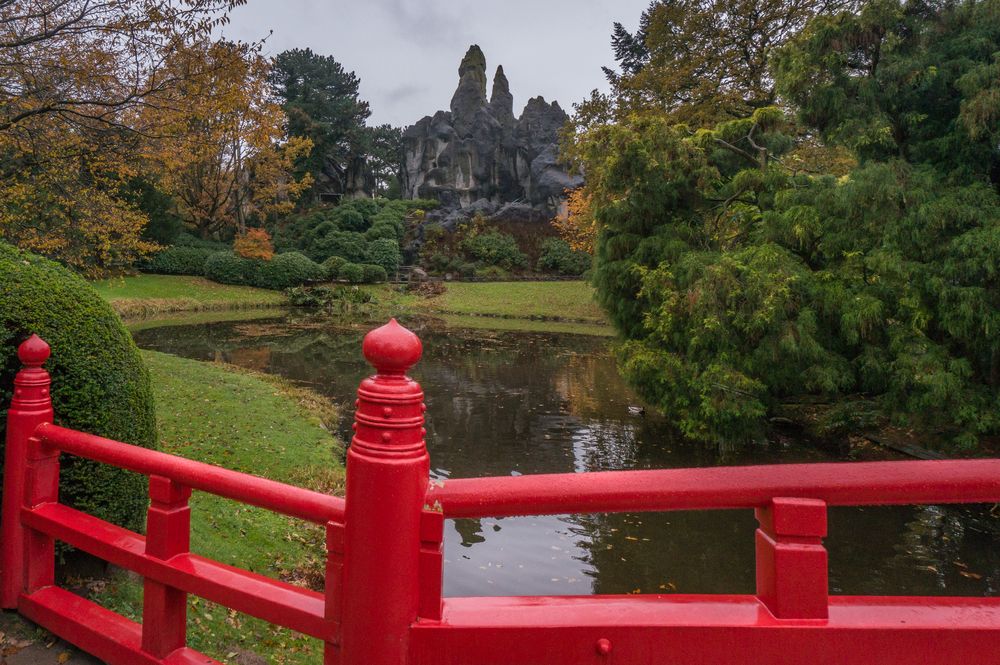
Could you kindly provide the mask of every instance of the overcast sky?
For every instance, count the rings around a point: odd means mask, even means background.
[[[503,64],[514,97],[515,113],[519,115],[528,98],[542,94],[548,101],[556,99],[568,112],[595,87],[606,87],[600,66],[614,64],[609,42],[613,21],[620,21],[633,30],[649,0],[382,0],[249,0],[247,5],[236,9],[222,34],[232,39],[255,41],[273,31],[265,46],[269,55],[297,47],[332,56],[361,78],[361,96],[371,104],[372,114],[369,124],[389,123],[405,127],[440,109],[447,109],[458,80],[457,67],[470,44],[478,43],[485,52],[490,82],[497,64]]]

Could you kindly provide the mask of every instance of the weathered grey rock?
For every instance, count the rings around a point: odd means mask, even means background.
[[[509,82],[501,65],[497,69],[494,77],[490,103],[490,109],[493,116],[506,128],[513,128],[516,122],[516,119],[513,113],[513,97],[509,87]]]
[[[440,111],[419,121],[404,132],[404,193],[411,198],[435,198],[441,202],[441,208],[426,219],[450,227],[479,213],[491,215],[510,203],[518,206],[506,208],[506,216],[533,211],[532,218],[548,219],[560,208],[566,191],[582,184],[582,179],[571,175],[558,163],[558,134],[569,118],[556,102],[549,104],[541,96],[530,99],[519,119],[513,115],[513,96],[502,66],[496,69],[489,103],[486,99],[486,59],[480,48],[474,45],[467,52],[459,68],[459,85],[452,99],[450,112]]]

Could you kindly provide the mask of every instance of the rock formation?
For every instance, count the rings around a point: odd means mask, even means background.
[[[582,178],[568,174],[558,161],[558,133],[569,118],[556,101],[550,104],[541,97],[531,98],[518,119],[513,114],[513,97],[502,67],[497,67],[490,96],[487,101],[486,59],[480,48],[473,44],[459,66],[459,84],[451,101],[450,111],[439,111],[408,128],[404,134],[405,157],[403,178],[404,194],[411,198],[433,198],[441,201],[441,209],[433,214],[438,221],[452,222],[467,218],[476,212],[508,219],[548,219],[558,210],[566,191],[582,184]]]

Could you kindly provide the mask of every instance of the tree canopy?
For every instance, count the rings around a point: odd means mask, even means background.
[[[622,369],[647,399],[672,416],[689,436],[712,440],[746,440],[757,436],[778,405],[807,396],[826,405],[821,424],[831,431],[895,422],[937,431],[964,445],[997,428],[1000,349],[994,340],[1000,301],[993,280],[1000,262],[1000,198],[997,185],[996,60],[1000,47],[1000,17],[995,0],[968,0],[945,3],[871,0],[835,13],[820,13],[791,27],[761,73],[713,90],[728,116],[711,122],[704,99],[665,95],[674,102],[651,106],[616,88],[615,114],[577,129],[568,151],[587,173],[586,195],[597,234],[594,280],[600,300],[623,335]],[[632,77],[648,68],[657,46],[655,11],[643,25],[648,59],[618,30],[615,45],[630,59],[621,76]],[[677,80],[664,91],[686,95],[690,88]],[[823,152],[820,159],[804,159],[810,149]]]

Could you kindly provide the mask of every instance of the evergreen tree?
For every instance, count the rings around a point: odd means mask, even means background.
[[[315,194],[327,191],[344,193],[359,174],[352,173],[365,152],[369,137],[365,123],[370,115],[369,104],[359,98],[360,79],[352,72],[348,72],[333,57],[316,54],[309,49],[293,49],[277,54],[272,65],[271,84],[287,115],[289,135],[311,139],[314,147],[304,167],[313,177]]]
[[[868,0],[856,11],[815,17],[777,53],[764,79],[798,110],[798,120],[773,105],[693,131],[670,109],[645,109],[593,125],[575,137],[573,151],[586,173],[590,211],[598,232],[594,280],[599,299],[622,334],[622,369],[645,397],[675,419],[685,432],[700,439],[738,441],[755,437],[777,405],[805,396],[827,405],[820,420],[832,430],[891,422],[945,434],[963,445],[998,429],[1000,295],[994,283],[1000,268],[1000,197],[997,185],[997,54],[1000,50],[1000,14],[996,0],[944,2]],[[847,149],[857,162],[819,160],[823,174],[800,168],[797,158],[804,138]],[[736,87],[734,99],[753,99],[755,86]]]

